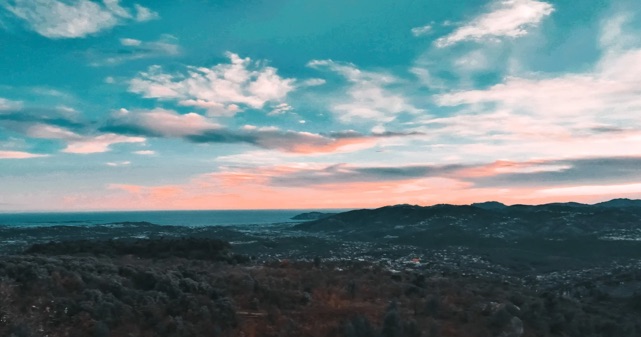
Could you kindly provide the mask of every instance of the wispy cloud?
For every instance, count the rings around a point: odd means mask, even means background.
[[[306,87],[310,87],[324,85],[326,82],[326,80],[318,78],[312,78],[302,81],[300,84],[300,86]]]
[[[123,23],[135,21],[147,21],[158,17],[158,14],[145,7],[136,4],[134,9],[122,7],[118,0],[105,0],[101,3],[87,0],[72,0],[68,1],[54,0],[16,0],[4,3],[5,8],[19,18],[27,22],[34,31],[43,36],[54,39],[65,38],[80,38],[106,30]]]
[[[140,73],[137,77],[130,81],[130,91],[141,95],[147,98],[153,98],[176,101],[179,105],[196,107],[207,110],[209,114],[215,116],[234,115],[243,107],[261,109],[268,103],[272,102],[278,104],[282,103],[287,94],[294,89],[294,79],[283,78],[278,75],[275,68],[264,65],[264,62],[256,62],[248,58],[242,58],[236,54],[227,53],[230,63],[216,65],[210,68],[200,67],[189,67],[186,74],[170,74],[163,72],[162,68],[158,66],[151,67],[148,71]]]
[[[593,72],[562,75],[558,77],[528,78],[509,77],[502,83],[483,90],[474,90],[457,92],[440,95],[437,100],[439,104],[446,106],[468,105],[489,103],[497,104],[500,109],[506,109],[512,113],[543,117],[546,122],[553,122],[558,125],[579,125],[588,123],[618,126],[625,125],[638,125],[640,121],[635,113],[641,109],[641,50],[633,50],[620,54],[610,56],[600,62]]]
[[[599,39],[603,51],[602,56],[592,68],[579,72],[553,73],[523,73],[519,76],[507,76],[499,83],[482,89],[451,91],[433,96],[436,104],[455,111],[442,116],[418,118],[408,124],[421,125],[412,129],[431,135],[434,140],[448,144],[462,158],[496,158],[498,153],[502,159],[544,158],[557,158],[572,154],[576,156],[641,156],[641,150],[635,145],[641,138],[641,41],[633,42],[638,34],[634,30],[625,29],[625,21],[619,16],[614,16],[604,22]],[[458,136],[452,144],[452,135]],[[628,41],[622,45],[616,41]]]
[[[339,120],[345,123],[353,122],[358,120],[379,123],[384,123],[392,121],[402,113],[418,113],[422,111],[411,104],[402,92],[393,91],[388,87],[401,82],[398,78],[391,74],[379,72],[364,71],[349,63],[336,62],[331,60],[311,60],[307,66],[317,69],[325,69],[339,74],[345,78],[349,83],[345,97],[336,98],[331,104],[331,109]]]
[[[428,24],[428,25],[421,26],[419,27],[415,27],[411,29],[411,33],[416,37],[424,36],[427,35],[431,34],[433,29],[433,25],[432,24]]]
[[[111,66],[120,64],[129,61],[144,59],[164,57],[172,57],[180,55],[181,51],[177,38],[171,35],[165,34],[155,41],[145,41],[129,38],[124,38],[120,39],[120,46],[114,49],[90,50],[86,54],[91,61],[90,65],[95,66]]]
[[[604,50],[608,52],[619,52],[623,50],[628,50],[637,47],[641,44],[641,38],[639,34],[631,33],[630,32],[635,30],[631,27],[634,22],[638,20],[635,16],[633,12],[619,12],[613,15],[609,16],[601,22],[601,33],[599,36],[599,46]]]
[[[268,113],[268,115],[272,116],[276,115],[280,115],[294,110],[292,106],[286,103],[281,103],[273,108],[271,112]]]
[[[139,22],[143,22],[157,19],[159,18],[159,14],[146,7],[136,4],[134,5],[135,11],[135,20]]]
[[[529,29],[538,25],[543,19],[551,14],[554,10],[554,6],[546,2],[535,0],[498,0],[491,7],[490,11],[475,18],[463,25],[447,36],[440,38],[435,42],[437,47],[446,47],[465,40],[478,41],[488,39],[497,39],[505,37],[515,38],[527,34]]]
[[[142,137],[131,137],[109,133],[93,135],[84,135],[78,134],[66,129],[54,126],[42,124],[37,124],[28,128],[26,132],[27,135],[34,138],[51,139],[56,139],[66,141],[66,146],[62,151],[67,153],[84,154],[107,152],[111,145],[121,143],[143,143],[146,139]]]
[[[23,105],[23,103],[19,101],[14,101],[0,97],[0,113],[2,113],[2,111],[15,110],[21,109]]]

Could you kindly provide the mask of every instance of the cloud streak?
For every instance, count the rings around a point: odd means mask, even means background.
[[[641,173],[638,169],[641,164],[641,157],[602,157],[600,158],[585,158],[562,160],[553,160],[522,162],[502,162],[462,172],[462,177],[467,176],[466,180],[473,183],[478,187],[535,187],[568,186],[588,184],[619,184],[641,181]]]
[[[278,187],[302,187],[377,182],[383,184],[396,181],[412,181],[418,179],[446,179],[459,182],[471,188],[509,189],[522,188],[544,190],[560,186],[580,186],[586,183],[617,186],[626,183],[633,183],[641,180],[641,173],[638,169],[641,165],[641,157],[600,157],[594,158],[560,159],[521,161],[497,161],[485,164],[455,164],[441,165],[437,164],[427,165],[368,166],[349,164],[300,164],[257,166],[244,167],[240,166],[229,166],[226,172],[237,177]]]
[[[375,207],[397,203],[433,204],[438,203],[456,203],[461,204],[491,200],[498,200],[509,204],[520,203],[544,203],[560,201],[596,202],[604,197],[620,196],[637,197],[641,196],[640,184],[631,179],[629,183],[619,183],[609,178],[626,170],[628,180],[641,160],[640,158],[605,158],[512,162],[497,162],[486,164],[464,165],[427,165],[363,166],[347,164],[296,164],[247,167],[234,166],[222,167],[216,172],[195,176],[187,184],[151,186],[112,184],[109,189],[126,193],[117,200],[129,200],[127,205],[134,205],[138,202],[150,206],[161,208],[171,203],[174,207],[186,209],[227,208],[277,208],[280,203],[293,208],[318,207]],[[590,175],[600,175],[600,179],[590,180]],[[586,178],[591,184],[581,183]],[[523,183],[522,180],[533,182],[537,183]],[[242,192],[249,190],[253,193]]]
[[[195,143],[218,143],[225,144],[242,143],[249,144],[262,148],[302,154],[321,153],[329,153],[341,150],[347,150],[351,145],[359,148],[372,146],[379,140],[387,138],[416,136],[420,133],[376,133],[367,135],[352,131],[331,133],[325,135],[306,132],[283,130],[272,127],[264,127],[246,126],[238,130],[234,130],[221,126],[198,114],[192,113],[182,115],[173,111],[156,109],[158,110],[130,112],[125,110],[118,111],[107,124],[100,129],[104,132],[149,137],[180,138]]]
[[[47,155],[43,154],[36,154],[27,152],[17,151],[1,151],[0,149],[0,159],[29,159],[34,158],[47,157]]]
[[[384,166],[362,167],[345,164],[337,164],[320,168],[304,169],[273,177],[270,181],[271,184],[279,186],[296,186],[327,185],[360,182],[382,182],[402,180],[413,180],[418,178],[437,177],[447,176],[457,171],[461,170],[464,166],[460,165],[418,165],[400,166],[396,167],[392,166]]]

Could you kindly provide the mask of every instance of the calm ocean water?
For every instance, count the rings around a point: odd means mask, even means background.
[[[215,226],[238,225],[249,225],[253,224],[262,225],[277,223],[294,222],[291,218],[300,213],[309,212],[307,210],[229,210],[227,211],[150,211],[128,212],[55,213],[21,213],[17,214],[0,213],[0,225],[11,226],[75,226],[105,224],[130,221],[135,222],[144,221],[160,225],[193,226]],[[312,210],[324,212],[339,212],[345,210]]]

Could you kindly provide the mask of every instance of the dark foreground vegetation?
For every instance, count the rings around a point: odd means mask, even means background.
[[[261,262],[232,253],[229,243],[213,239],[166,239],[84,241],[80,240],[33,245],[23,253],[2,256],[0,260],[0,336],[79,336],[250,336],[438,337],[455,336],[502,337],[565,336],[580,337],[641,336],[641,296],[614,297],[588,281],[566,288],[547,290],[482,275],[424,267],[390,270],[379,263],[338,261],[320,259]],[[623,271],[606,276],[618,283],[641,282],[641,272]]]

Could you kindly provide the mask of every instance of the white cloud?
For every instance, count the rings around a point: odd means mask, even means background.
[[[591,70],[579,73],[569,73],[552,76],[541,74],[532,74],[528,77],[507,77],[503,82],[487,89],[453,92],[437,96],[437,103],[446,106],[468,105],[483,110],[483,105],[492,104],[494,111],[505,111],[513,116],[526,116],[553,124],[566,130],[589,128],[641,128],[641,40],[632,42],[638,34],[634,32],[627,32],[623,28],[629,17],[625,15],[615,15],[603,23],[599,40],[604,52],[602,57]],[[626,44],[618,43],[627,40]]]
[[[20,101],[15,101],[3,98],[0,97],[0,111],[15,110],[20,109],[23,107],[23,103]]]
[[[432,74],[430,70],[423,67],[416,66],[409,70],[418,80],[420,85],[430,88],[441,89],[445,88],[443,81]]]
[[[34,158],[45,157],[48,155],[39,154],[35,154],[26,152],[16,151],[0,151],[0,159],[25,159]]]
[[[69,130],[49,125],[41,124],[37,124],[27,128],[27,135],[34,138],[51,139],[58,139],[63,140],[68,144],[62,152],[70,153],[83,154],[107,152],[111,145],[119,143],[143,143],[146,139],[142,137],[130,137],[109,133],[97,135],[79,135]]]
[[[475,18],[468,23],[458,28],[450,34],[437,40],[435,44],[439,47],[444,47],[468,40],[477,41],[488,39],[495,39],[503,37],[510,37],[514,38],[528,34],[528,29],[536,26],[546,17],[554,11],[554,7],[550,4],[546,2],[535,0],[502,0],[496,2],[490,12],[481,15]]]
[[[301,86],[306,87],[318,86],[323,85],[326,83],[326,80],[318,78],[311,78],[313,79],[309,79],[302,81]]]
[[[175,75],[164,73],[159,66],[155,66],[130,81],[130,91],[142,95],[147,98],[154,98],[177,101],[179,105],[200,107],[209,110],[210,116],[232,115],[239,111],[239,106],[245,106],[256,109],[262,109],[267,102],[282,102],[289,92],[294,91],[294,80],[280,77],[275,68],[266,66],[261,62],[255,62],[248,58],[242,58],[232,53],[226,53],[232,63],[226,64],[219,64],[210,68],[200,67],[189,67],[187,74],[179,74]]]
[[[608,52],[618,52],[639,45],[641,39],[638,34],[625,34],[626,26],[634,22],[634,16],[627,12],[625,13],[619,13],[616,15],[609,17],[601,23],[601,33],[599,37],[599,44],[601,48]]]
[[[377,72],[363,71],[352,64],[335,62],[331,60],[313,60],[308,63],[309,67],[320,69],[327,69],[342,75],[351,85],[346,91],[347,97],[335,101],[331,106],[332,110],[342,122],[350,122],[357,120],[374,121],[378,123],[393,121],[400,113],[417,113],[422,111],[408,102],[407,98],[400,92],[396,92],[386,87],[393,84],[398,84],[401,80],[390,74]]]
[[[471,104],[494,103],[517,114],[529,114],[553,120],[560,124],[576,124],[580,120],[589,120],[595,124],[606,123],[620,124],[633,122],[637,125],[641,123],[641,50],[634,50],[603,60],[594,72],[579,74],[567,74],[559,77],[545,78],[527,78],[509,77],[502,83],[485,90],[471,90],[440,95],[437,100],[441,105],[448,106]]]
[[[142,41],[140,40],[129,38],[123,38],[119,40],[123,46],[140,46],[142,43]]]
[[[148,8],[142,6],[138,4],[135,4],[136,14],[136,21],[141,22],[143,22],[153,20],[159,18],[159,14],[153,11],[152,11]]]
[[[240,153],[216,157],[214,161],[222,165],[236,167],[241,167],[264,166],[295,163],[300,161],[300,155],[276,151],[274,150],[253,150]]]
[[[155,151],[151,150],[142,150],[138,151],[134,151],[133,153],[139,155],[155,155],[156,153]]]
[[[431,33],[433,28],[431,24],[429,25],[427,25],[419,27],[415,27],[411,29],[411,33],[416,37],[418,37],[428,35]]]
[[[604,23],[600,38],[604,52],[602,58],[589,71],[560,74],[531,73],[524,76],[505,78],[502,83],[480,90],[467,90],[436,95],[435,102],[442,106],[454,107],[458,109],[454,115],[437,118],[429,117],[413,121],[416,130],[424,133],[431,138],[426,144],[434,158],[456,152],[460,160],[491,160],[500,154],[501,158],[516,160],[532,158],[556,158],[569,156],[640,156],[641,150],[637,145],[641,139],[641,41],[623,46],[615,41],[631,41],[627,37],[639,35],[621,28],[620,16],[614,16],[611,23]],[[432,145],[439,143],[446,144],[441,149]]]
[[[63,38],[80,38],[103,31],[132,20],[145,21],[155,18],[157,14],[142,6],[136,5],[137,17],[132,17],[131,10],[121,6],[118,0],[105,0],[101,3],[87,0],[71,0],[67,1],[57,0],[15,0],[12,5],[5,2],[4,7],[16,16],[27,22],[34,31],[43,36],[54,39]]]
[[[115,167],[128,166],[132,163],[129,161],[119,161],[115,162],[107,162],[106,165],[108,166]]]

